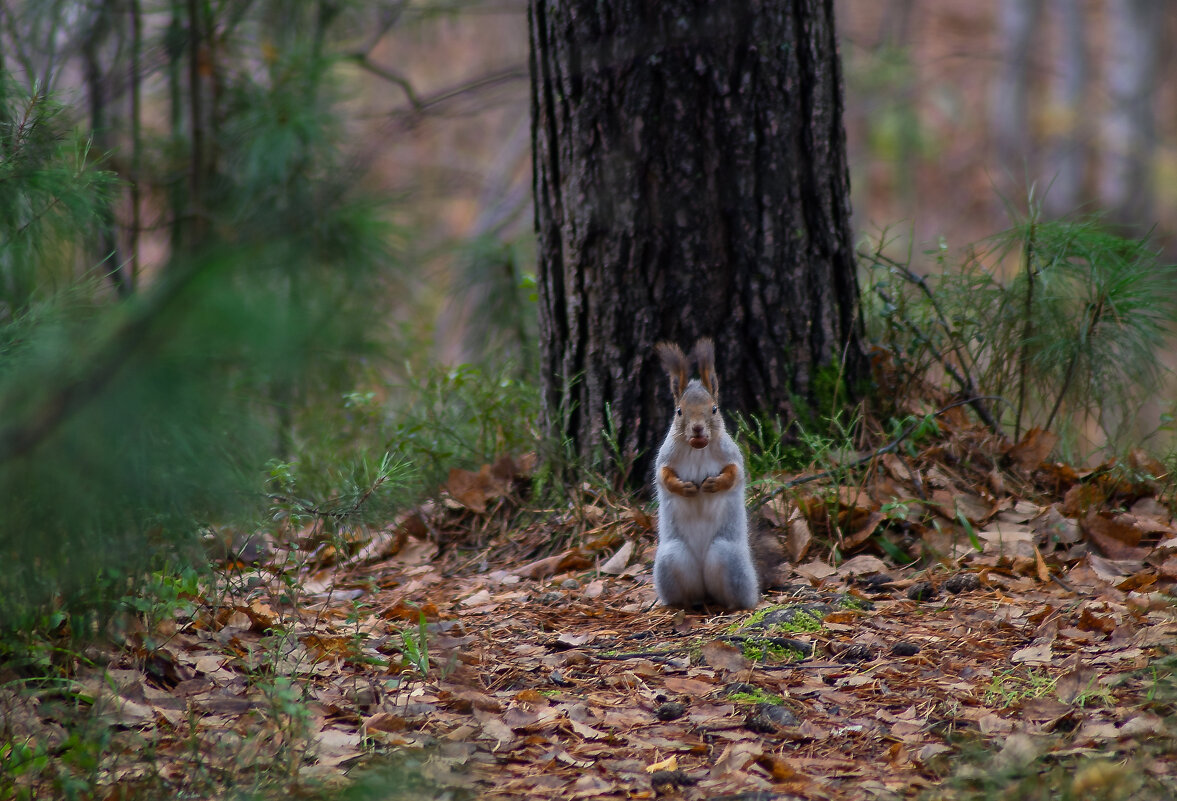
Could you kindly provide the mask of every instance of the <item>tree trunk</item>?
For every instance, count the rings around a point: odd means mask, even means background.
[[[1073,0],[1052,0],[1051,7],[1059,22],[1060,51],[1051,81],[1052,126],[1047,134],[1045,176],[1050,188],[1043,201],[1050,216],[1059,217],[1074,213],[1082,203],[1082,192],[1085,182],[1089,129],[1085,122],[1087,114],[1085,98],[1090,90],[1088,60],[1083,6]]]
[[[1029,87],[1032,47],[1041,16],[1042,0],[1002,0],[999,13],[1000,40],[1002,44],[1002,62],[994,88],[990,113],[990,121],[998,162],[1016,175],[1026,171],[1032,139],[1029,122]]]
[[[1108,91],[1110,107],[1102,119],[1102,166],[1100,178],[1100,199],[1114,221],[1147,229],[1154,223],[1152,174],[1156,140],[1154,98],[1157,86],[1157,69],[1164,5],[1151,0],[1115,0],[1108,4],[1110,43],[1108,71]]]
[[[842,83],[831,0],[801,0],[787,4],[742,0],[714,4],[692,0],[531,0],[530,11],[534,185],[539,253],[539,312],[545,421],[549,432],[570,441],[581,458],[594,459],[606,451],[606,431],[642,481],[673,409],[652,347],[663,339],[689,346],[699,336],[715,338],[722,402],[727,410],[795,416],[794,403],[827,414],[832,386],[840,375],[852,388],[863,369],[854,259],[849,228],[849,192],[842,113]]]
[[[85,37],[82,48],[89,105],[91,135],[97,152],[102,155],[112,150],[113,137],[107,114],[110,99],[108,95],[110,80],[102,65],[104,49],[112,32],[112,17],[109,5],[103,5],[97,9],[91,26]],[[118,295],[123,298],[129,295],[131,287],[126,277],[119,248],[113,209],[105,200],[98,214],[97,239],[93,256],[112,283]]]

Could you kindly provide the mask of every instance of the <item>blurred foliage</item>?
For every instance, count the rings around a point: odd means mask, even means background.
[[[395,266],[393,230],[376,200],[360,192],[342,149],[336,97],[330,90],[331,61],[314,45],[282,49],[267,71],[254,72],[247,60],[228,78],[224,121],[214,127],[206,196],[193,201],[198,215],[182,220],[188,245],[173,252],[156,279],[126,302],[112,302],[92,266],[73,274],[93,221],[108,202],[113,178],[85,157],[85,144],[50,97],[19,94],[10,80],[3,81],[7,125],[2,129],[3,237],[0,241],[0,355],[0,491],[6,509],[0,524],[0,618],[5,628],[26,627],[52,610],[101,612],[117,600],[154,561],[193,547],[200,523],[262,515],[264,465],[273,455],[288,457],[299,415],[353,386],[357,365],[380,353],[378,296]],[[311,16],[312,31],[319,22],[299,3],[285,23]]]
[[[537,448],[538,395],[523,378],[534,374],[534,285],[526,242],[507,242],[495,232],[476,238],[458,253],[471,303],[462,321],[469,351],[491,366],[435,367],[417,329],[408,337],[388,324],[386,299],[402,298],[412,278],[403,255],[411,234],[392,219],[400,205],[368,189],[366,157],[349,146],[349,92],[358,53],[398,19],[398,3],[269,1],[251,4],[177,4],[143,9],[156,22],[147,28],[169,120],[141,137],[139,184],[154,220],[150,235],[169,242],[162,263],[140,276],[138,292],[116,300],[105,275],[125,253],[95,250],[126,182],[115,175],[128,159],[104,161],[84,132],[78,108],[62,106],[29,77],[39,73],[35,46],[0,64],[24,70],[22,83],[0,68],[0,487],[6,510],[0,521],[0,629],[7,637],[1,658],[12,658],[34,639],[14,632],[89,636],[158,565],[203,562],[197,534],[207,523],[255,526],[289,517],[316,519],[336,530],[385,522],[422,493],[440,487],[452,467],[468,467]],[[47,41],[98,22],[25,2],[6,9],[7,37],[27,25],[29,41]]]
[[[869,336],[887,349],[900,380],[900,405],[929,378],[963,397],[980,395],[999,396],[999,401],[986,401],[1001,429],[1016,436],[1035,426],[1057,431],[1064,457],[1080,459],[1089,449],[1080,444],[1091,426],[1103,435],[1098,445],[1114,452],[1139,442],[1142,433],[1134,429],[1140,407],[1158,393],[1165,370],[1160,356],[1177,314],[1177,266],[1162,263],[1149,240],[1127,238],[1096,217],[1047,221],[1040,218],[1031,196],[1030,213],[1016,216],[1011,228],[968,248],[963,265],[951,265],[948,247],[943,242],[927,252],[936,268],[922,276],[911,267],[911,258],[896,260],[885,256],[886,234],[864,258],[869,272],[864,299]]]
[[[0,324],[12,324],[17,317],[28,315],[34,302],[51,294],[68,292],[75,280],[72,263],[78,243],[99,224],[101,213],[113,196],[117,178],[112,173],[93,168],[88,140],[72,128],[60,103],[41,92],[23,92],[6,72],[0,71]],[[11,344],[12,332],[0,331],[0,356]],[[102,265],[95,265],[86,277],[97,277]]]

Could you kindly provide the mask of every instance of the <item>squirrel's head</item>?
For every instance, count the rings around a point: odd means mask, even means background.
[[[714,367],[714,347],[711,339],[700,339],[693,348],[691,356],[698,366],[700,378],[688,380],[691,362],[678,345],[661,342],[655,349],[669,377],[672,395],[675,401],[675,415],[671,429],[692,447],[697,449],[706,448],[712,438],[725,430],[718,406],[718,383]]]

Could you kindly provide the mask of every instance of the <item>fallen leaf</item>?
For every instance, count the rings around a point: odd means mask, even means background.
[[[705,662],[709,665],[720,669],[734,672],[749,669],[750,661],[743,654],[741,649],[729,643],[719,640],[714,640],[703,645],[701,649],[701,654]]]
[[[1126,515],[1113,516],[1105,512],[1092,511],[1081,521],[1081,527],[1088,538],[1104,555],[1111,559],[1122,560],[1143,559],[1151,553],[1151,548],[1137,547],[1144,533],[1134,525],[1134,518]]]
[[[807,520],[802,516],[798,516],[788,522],[788,534],[786,540],[786,549],[790,563],[795,564],[799,563],[807,554],[813,539],[811,530]]]
[[[593,566],[594,562],[578,549],[573,548],[556,555],[538,560],[518,568],[513,572],[517,575],[525,578],[540,579],[561,572],[584,569]]]
[[[673,754],[666,759],[659,762],[653,763],[645,767],[646,772],[651,773],[663,770],[666,771],[674,771],[678,769],[677,756]]]
[[[710,778],[717,779],[735,772],[740,771],[763,756],[763,749],[759,744],[751,742],[737,742],[729,745],[714,762],[710,771]]]
[[[1006,451],[1005,456],[1012,462],[1024,470],[1034,469],[1044,461],[1058,442],[1058,436],[1050,431],[1035,427],[1029,430],[1020,441]]]
[[[885,574],[888,570],[887,564],[877,557],[867,554],[862,554],[846,561],[839,566],[836,572],[842,576],[850,576],[876,574]]]
[[[493,474],[491,466],[485,463],[477,473],[453,467],[450,471],[446,488],[452,498],[472,511],[481,514],[486,513],[488,500],[502,496],[508,490],[509,482],[500,476]]]
[[[632,540],[626,540],[621,546],[609,559],[600,566],[599,570],[603,573],[613,575],[620,574],[628,564],[634,550],[634,544]]]
[[[1010,656],[1010,661],[1016,663],[1041,664],[1049,664],[1053,658],[1052,647],[1050,642],[1043,643],[1029,646],[1016,651]]]

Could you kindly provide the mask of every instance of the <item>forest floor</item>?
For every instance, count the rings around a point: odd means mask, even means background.
[[[1168,799],[1177,779],[1177,527],[1147,464],[1109,465],[1083,473],[1042,461],[1050,443],[1037,431],[1012,448],[963,425],[945,437],[875,459],[854,485],[797,487],[759,507],[761,529],[778,534],[788,557],[756,612],[681,612],[657,605],[651,579],[654,527],[645,507],[584,487],[583,501],[562,510],[526,510],[527,465],[505,459],[478,472],[453,471],[445,493],[383,531],[341,539],[313,525],[284,536],[236,536],[218,588],[178,594],[167,616],[135,618],[117,647],[90,649],[67,694],[4,696],[8,724],[34,741],[56,738],[59,755],[81,697],[106,732],[102,754],[88,767],[102,799],[136,799],[146,787],[185,797],[224,797],[224,788],[378,787],[379,797],[787,799],[936,798]],[[896,566],[896,548],[920,551],[922,568]],[[831,544],[850,557],[832,565]]]

